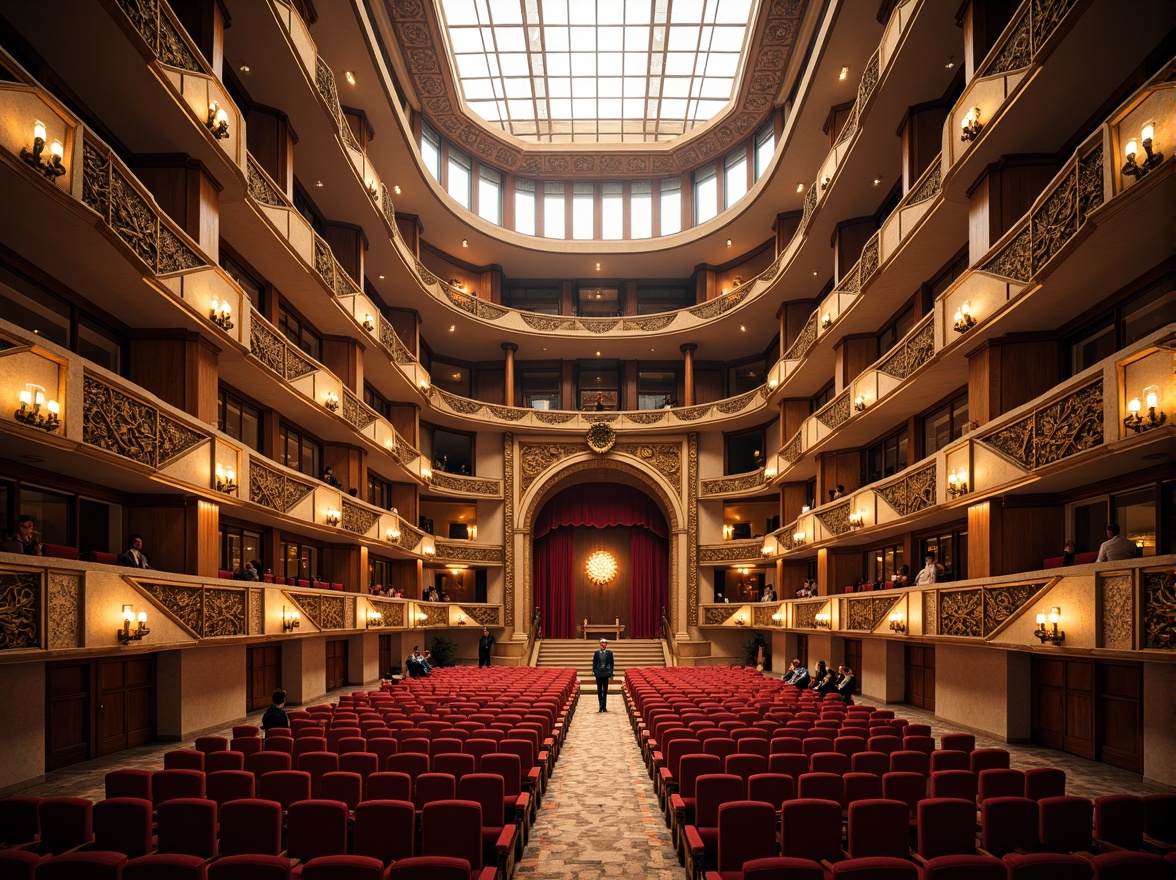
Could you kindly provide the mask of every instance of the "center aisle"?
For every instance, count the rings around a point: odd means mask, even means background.
[[[597,712],[595,686],[585,686],[527,847],[516,869],[519,875],[538,878],[633,877],[681,880],[683,875],[640,752],[627,719],[622,695],[615,693],[609,695],[609,712]]]

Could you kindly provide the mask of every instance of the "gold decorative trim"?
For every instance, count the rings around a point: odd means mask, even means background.
[[[458,609],[462,613],[469,619],[481,626],[500,626],[500,609],[496,606],[489,606],[477,605],[473,606],[461,605],[457,605]]]
[[[687,436],[687,451],[688,471],[686,483],[687,495],[686,511],[687,515],[686,537],[687,541],[686,562],[687,566],[686,591],[688,625],[697,625],[699,600],[698,591],[698,537],[699,529],[698,506],[698,434],[693,432]],[[670,600],[671,624],[676,615],[677,598],[675,594],[676,579],[671,575],[671,593]]]
[[[169,417],[156,407],[104,382],[87,372],[83,378],[83,442],[158,470],[210,438]]]
[[[980,442],[1000,453],[1026,470],[1033,470],[1103,444],[1103,387],[1101,377],[1092,383],[1076,390],[1056,401],[1043,405],[1027,415],[980,438]]]
[[[504,435],[504,452],[503,456],[504,468],[503,494],[504,502],[504,556],[503,560],[504,578],[504,603],[505,625],[513,627],[515,622],[514,612],[516,567],[515,552],[515,457],[514,435],[507,431]],[[524,595],[530,606],[533,590],[529,576],[525,578]],[[533,627],[528,613],[526,627]],[[526,485],[522,485],[521,491],[525,491]]]
[[[42,602],[41,572],[0,572],[0,650],[41,648]]]
[[[367,409],[365,405],[353,394],[344,387],[342,399],[342,417],[355,428],[360,431],[364,430],[377,419],[376,414]]]
[[[313,491],[314,485],[288,477],[284,473],[265,466],[257,456],[250,456],[250,466],[249,501],[286,513]]]
[[[936,591],[938,598],[937,633],[926,633],[958,637],[989,638],[1002,628],[1004,624],[1018,613],[1047,585],[1043,582],[986,587],[970,587],[959,589],[943,589]]]
[[[815,414],[818,421],[833,431],[850,418],[850,395],[851,389],[847,389],[841,394]]]
[[[380,518],[379,512],[371,510],[356,504],[343,500],[342,505],[341,525],[343,529],[364,536]]]
[[[502,497],[502,487],[500,481],[487,478],[480,478],[434,471],[432,481],[433,489],[441,489],[473,495],[487,497]]]
[[[825,606],[827,602],[810,602],[806,603],[798,603],[793,606],[793,621],[792,623],[794,628],[816,628],[816,616]]]
[[[700,548],[698,552],[698,559],[700,564],[711,564],[752,560],[759,561],[762,544],[758,541],[729,545],[705,547]]]
[[[705,497],[758,489],[765,483],[763,470],[758,470],[749,473],[727,477],[702,480],[701,495]]]
[[[195,638],[221,638],[248,634],[246,615],[247,589],[204,586],[133,580],[136,585],[155,600],[169,615]]]
[[[84,637],[82,629],[82,577],[80,573],[50,571],[48,577],[47,642],[46,647],[50,650],[57,650],[83,647]]]
[[[1098,647],[1114,650],[1131,650],[1134,646],[1134,625],[1135,624],[1133,578],[1131,574],[1109,574],[1098,577],[1098,602],[1099,638]]]
[[[616,434],[610,426],[604,423],[595,423],[588,429],[585,439],[590,450],[599,455],[609,452],[616,443]]]
[[[872,632],[887,617],[891,610],[898,602],[900,597],[896,595],[884,595],[859,598],[840,598],[840,618],[843,629],[848,630]]]
[[[932,506],[936,503],[936,465],[933,463],[912,473],[904,475],[895,481],[880,487],[875,491],[897,512],[904,517]]]
[[[1171,650],[1176,647],[1176,580],[1171,571],[1145,571],[1143,575],[1143,634],[1145,639],[1144,648]]]
[[[877,366],[876,370],[899,379],[906,379],[934,357],[934,314],[930,314],[907,335]]]
[[[846,502],[830,507],[819,508],[816,517],[829,532],[834,535],[840,535],[849,531],[850,502]]]
[[[436,552],[436,562],[453,561],[499,564],[503,563],[503,552],[501,547],[481,545],[471,542],[443,541],[439,540],[435,542]]]
[[[284,595],[301,609],[302,613],[320,630],[345,629],[347,618],[345,606],[347,602],[346,597],[331,594],[327,591],[320,590],[316,593],[294,593],[283,591]]]

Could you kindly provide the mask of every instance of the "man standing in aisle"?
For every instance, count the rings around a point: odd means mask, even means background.
[[[495,639],[490,633],[488,627],[484,627],[482,636],[479,641],[478,664],[479,668],[488,667],[491,665],[491,652]]]
[[[599,705],[598,712],[607,712],[606,706],[608,685],[613,676],[614,668],[614,660],[612,652],[607,649],[607,640],[602,638],[600,642],[600,646],[593,656],[592,670],[597,686]]]

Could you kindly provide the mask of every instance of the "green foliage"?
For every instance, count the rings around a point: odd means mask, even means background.
[[[755,666],[757,659],[759,648],[764,648],[765,664],[770,654],[771,642],[762,632],[754,631],[749,638],[742,646],[744,664],[748,666]]]
[[[431,653],[430,664],[434,667],[453,666],[457,648],[456,641],[443,637],[436,637],[429,647]]]

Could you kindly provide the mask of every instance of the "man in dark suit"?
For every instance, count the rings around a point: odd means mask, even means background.
[[[484,627],[482,635],[479,640],[478,659],[478,664],[479,668],[491,666],[491,650],[495,641],[494,637],[490,634],[488,627]]]
[[[606,704],[608,683],[613,676],[614,668],[614,660],[612,652],[607,649],[607,640],[602,638],[600,642],[600,646],[593,656],[592,670],[597,686],[599,705],[598,712],[607,712]]]
[[[118,555],[118,561],[120,565],[144,569],[151,569],[148,558],[142,550],[143,546],[142,536],[138,534],[132,534],[129,539],[128,548]]]

